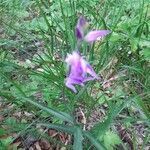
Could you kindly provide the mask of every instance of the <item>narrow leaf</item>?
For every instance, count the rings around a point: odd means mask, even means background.
[[[82,150],[83,148],[82,149],[82,144],[83,138],[81,129],[78,127],[77,127],[75,132],[74,135],[74,139],[73,150]]]
[[[92,136],[89,132],[83,132],[83,133],[90,141],[98,150],[106,150],[106,149],[100,142],[96,140],[96,138]]]
[[[49,113],[53,115],[54,116],[55,116],[60,119],[68,122],[73,123],[73,118],[68,114],[64,112],[60,112],[55,110],[51,108],[46,108],[48,107],[43,106],[40,104],[28,98],[25,98],[26,101],[41,109],[44,111]]]
[[[44,126],[50,128],[60,131],[66,132],[70,134],[73,134],[75,129],[74,127],[66,126],[67,125],[54,124],[48,123],[50,124],[44,123],[39,123],[38,125]]]

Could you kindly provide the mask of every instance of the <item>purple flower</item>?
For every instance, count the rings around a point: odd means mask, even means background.
[[[93,30],[95,31],[90,31],[84,38],[85,41],[89,42],[93,42],[97,40],[100,40],[108,34],[111,32],[108,30]]]
[[[77,52],[74,51],[72,54],[68,54],[65,61],[66,61],[66,62],[69,66],[70,67],[70,71],[68,77],[66,79],[66,83],[65,83],[67,87],[71,89],[72,91],[76,93],[77,92],[74,86],[74,85],[78,84],[79,85],[84,86],[84,83],[91,80],[98,79],[99,79],[97,75],[94,71],[92,67],[90,66],[88,62],[84,60],[82,56]],[[87,75],[89,74],[90,76]]]
[[[84,37],[84,31],[87,25],[87,21],[86,20],[82,15],[78,20],[76,27],[76,31],[75,29],[76,36],[78,40],[82,40]]]
[[[85,41],[90,43],[101,39],[106,36],[106,35],[110,33],[110,31],[108,30],[94,30],[87,33],[87,35],[84,35],[85,28],[87,27],[87,22],[86,20],[82,15],[78,20],[76,27],[76,31],[75,29],[77,40],[85,40]]]

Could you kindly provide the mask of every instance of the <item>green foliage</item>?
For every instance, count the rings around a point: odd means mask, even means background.
[[[2,150],[8,149],[9,146],[13,140],[11,137],[9,137],[5,139],[1,139],[0,142],[0,146]]]
[[[6,149],[13,141],[12,137],[9,133],[16,133],[22,136],[29,132],[35,133],[35,126],[38,125],[48,128],[67,133],[72,136],[72,149],[81,149],[87,148],[89,149],[115,149],[118,145],[123,143],[116,133],[112,129],[118,124],[124,125],[128,124],[132,127],[140,121],[149,128],[150,110],[149,96],[150,82],[149,68],[150,56],[150,36],[149,38],[150,25],[149,16],[150,18],[149,0],[106,0],[102,1],[96,0],[91,1],[87,0],[74,1],[70,0],[57,0],[53,1],[41,0],[2,0],[0,8],[0,12],[1,26],[0,31],[1,35],[0,46],[0,111],[0,116],[6,117],[0,124],[0,125],[9,127],[9,130],[0,129],[0,136],[9,135],[4,139],[0,139],[0,147]],[[80,15],[84,15],[89,21],[89,29],[108,29],[112,31],[111,35],[102,41],[94,43],[90,45],[83,43],[81,51],[94,67],[97,73],[102,75],[104,82],[117,76],[117,78],[110,82],[108,88],[103,87],[103,81],[90,82],[83,87],[78,87],[79,92],[75,94],[65,87],[66,67],[64,64],[64,60],[68,52],[70,52],[76,49],[76,39],[74,35],[74,31],[77,20]],[[84,125],[76,122],[75,109],[81,106],[85,108],[85,118],[93,116],[92,112],[97,106],[106,107],[103,111],[105,116],[95,123],[90,131],[84,131]],[[21,110],[33,114],[34,118],[30,119],[24,118],[19,120],[12,115]],[[148,142],[148,138],[143,141],[143,150]],[[11,109],[6,109],[9,104]],[[41,137],[43,133],[39,133]]]
[[[104,137],[104,144],[106,147],[106,148],[111,150],[114,149],[115,146],[120,144],[121,142],[121,141],[118,135],[110,131],[107,131],[104,136],[103,139]]]

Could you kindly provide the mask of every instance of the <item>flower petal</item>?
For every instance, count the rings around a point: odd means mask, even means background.
[[[75,32],[77,39],[78,40],[82,40],[84,37],[84,32],[87,22],[86,20],[82,15],[78,20],[76,27]]]
[[[77,93],[77,91],[73,85],[68,81],[64,84],[69,88],[75,93]]]
[[[84,40],[85,38],[85,41],[89,42],[93,42],[97,40],[99,40],[104,37],[111,32],[108,30],[93,30],[95,31],[91,31],[85,36]]]
[[[94,70],[93,69],[89,64],[87,64],[87,68],[86,72],[90,74],[93,78],[98,79],[98,77]]]
[[[98,79],[97,75],[93,69],[88,62],[86,62],[82,57],[81,63],[83,70],[84,73],[86,73],[90,74],[93,78]]]
[[[76,27],[75,33],[78,40],[82,40],[84,36],[82,29],[80,27]]]
[[[77,26],[83,28],[84,28],[85,25],[86,27],[87,22],[85,18],[86,17],[80,16],[79,20],[78,18]]]
[[[80,60],[80,55],[75,51],[71,54],[67,54],[67,56],[65,60],[65,62],[69,65],[76,65]]]
[[[74,86],[74,84],[78,84],[79,85],[84,86],[83,82],[84,81],[76,78],[74,78],[74,79],[70,77],[69,76],[66,80],[66,86],[72,90],[72,91],[76,93],[77,92]]]

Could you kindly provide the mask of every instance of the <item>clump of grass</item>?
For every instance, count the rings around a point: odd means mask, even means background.
[[[149,90],[150,86],[149,79],[149,69],[148,71],[150,57],[149,52],[149,7],[148,0],[134,1],[125,0],[124,2],[119,0],[103,1],[99,2],[98,0],[90,1],[66,1],[62,0],[50,2],[39,0],[26,2],[17,0],[13,1],[3,1],[0,8],[1,26],[0,32],[2,37],[0,43],[0,110],[1,126],[0,137],[6,137],[1,139],[0,146],[6,149],[17,139],[22,138],[23,143],[32,134],[36,141],[40,141],[43,137],[48,140],[54,147],[59,140],[60,145],[69,149],[109,149],[120,148],[129,149],[129,147],[133,149],[145,148],[148,144],[149,138],[148,134],[150,113],[149,108]],[[102,77],[101,82],[94,81],[87,84],[83,88],[79,88],[77,94],[73,93],[65,87],[64,80],[66,77],[66,68],[64,64],[64,60],[68,52],[75,50],[76,46],[76,39],[74,35],[74,29],[78,18],[81,14],[85,16],[89,19],[89,29],[107,28],[113,32],[108,38],[89,46],[85,42],[82,46],[82,51],[94,66],[98,75]],[[56,138],[52,138],[44,129],[48,130],[51,129],[56,132],[69,134],[71,138],[67,145]],[[141,126],[143,130],[142,135],[136,126]],[[140,137],[142,143],[138,143]],[[13,137],[14,132],[17,136]]]

